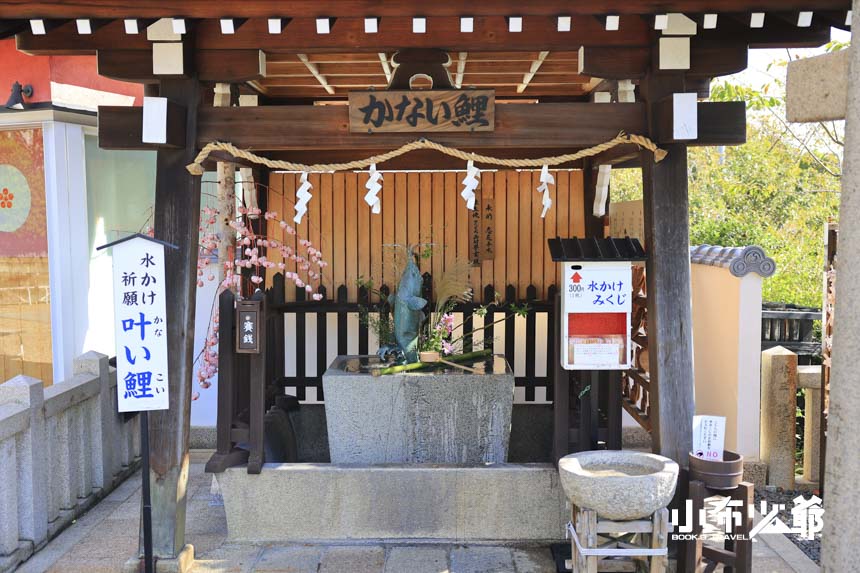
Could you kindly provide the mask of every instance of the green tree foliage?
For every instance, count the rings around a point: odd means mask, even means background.
[[[690,240],[693,245],[705,244],[727,246],[759,245],[777,262],[777,273],[763,283],[763,300],[821,307],[824,227],[828,219],[836,219],[840,185],[838,156],[819,146],[806,149],[802,140],[786,132],[786,126],[770,113],[750,113],[746,144],[733,147],[690,147],[688,157],[690,212]],[[638,169],[614,170],[611,191],[612,201],[618,201],[641,198],[641,175]]]

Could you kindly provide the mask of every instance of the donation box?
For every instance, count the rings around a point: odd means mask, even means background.
[[[561,265],[560,311],[561,365],[568,370],[625,370],[631,367],[630,327],[632,303],[632,261],[645,259],[641,244],[635,239],[575,239],[550,239],[550,248],[553,259]]]

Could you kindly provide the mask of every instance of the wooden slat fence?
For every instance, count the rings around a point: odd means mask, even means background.
[[[313,189],[307,217],[297,228],[297,236],[287,235],[276,221],[269,221],[267,235],[295,249],[298,240],[307,239],[320,249],[329,266],[323,276],[323,285],[332,299],[342,284],[347,289],[345,302],[359,302],[358,277],[372,278],[375,284],[396,285],[395,269],[383,248],[383,244],[433,242],[434,255],[419,262],[421,271],[436,276],[459,259],[468,259],[471,215],[460,195],[464,172],[384,172],[381,194],[382,213],[374,216],[363,200],[368,174],[358,173],[310,174]],[[556,236],[584,236],[583,183],[581,170],[552,171],[557,184],[550,190],[554,202],[545,219],[540,219],[539,171],[509,171],[483,171],[480,186],[476,193],[479,205],[492,198],[495,247],[494,258],[472,268],[470,276],[474,291],[480,295],[487,284],[513,286],[518,299],[527,299],[529,287],[533,287],[538,300],[547,300],[549,286],[559,283],[558,272],[547,251],[546,240]],[[299,175],[294,173],[270,173],[267,206],[285,220],[291,221]],[[286,301],[297,301],[295,289],[287,288]],[[278,253],[268,253],[269,260],[282,262]],[[287,261],[286,271],[295,271],[295,262]]]

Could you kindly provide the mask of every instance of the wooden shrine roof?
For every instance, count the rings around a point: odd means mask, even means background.
[[[350,91],[387,88],[396,51],[446,51],[450,61],[448,68],[454,88],[493,88],[499,101],[494,134],[436,134],[433,139],[454,147],[537,154],[556,149],[577,149],[607,141],[622,131],[651,134],[658,143],[672,142],[670,105],[659,117],[650,117],[643,103],[621,103],[618,80],[638,82],[653,71],[673,70],[677,89],[706,96],[710,79],[746,69],[748,48],[820,46],[830,40],[831,27],[848,28],[851,0],[487,0],[482,2],[385,0],[173,0],[87,0],[83,2],[0,0],[0,37],[15,36],[18,49],[24,53],[97,55],[99,75],[119,80],[153,84],[172,79],[192,78],[203,84],[211,99],[211,83],[240,85],[264,96],[254,110],[202,105],[198,112],[197,145],[227,137],[240,148],[294,154],[369,152],[396,147],[415,134],[374,134],[372,139],[348,133],[348,112],[342,104]],[[697,145],[726,145],[744,141],[744,106],[742,102],[700,102]],[[102,109],[99,114],[112,129],[101,134],[102,145],[112,149],[139,148],[140,109]],[[663,41],[672,36],[688,43],[677,51],[687,63],[663,68]],[[170,48],[172,66],[179,61],[177,76],[153,69],[163,60],[165,48]],[[585,103],[593,91],[610,93],[613,103],[605,107]],[[541,103],[535,106],[513,105],[515,99]],[[622,162],[631,154],[614,151]],[[304,105],[313,102],[339,105]]]
[[[199,0],[90,0],[82,2],[60,1],[3,0],[0,4],[0,18],[151,18],[181,16],[189,18],[265,18],[277,16],[304,17],[422,16],[427,17],[445,16],[532,15],[555,16],[560,14],[583,15],[627,14],[642,15],[672,12],[693,13],[716,12],[722,13],[785,12],[804,10],[848,10],[851,5],[850,0],[577,0],[546,0],[534,1],[512,0],[488,0],[466,3],[461,0],[434,0],[430,2],[416,2],[412,0],[297,0],[255,0],[227,1]]]
[[[591,77],[579,75],[576,51],[543,52],[521,51],[517,52],[449,52],[451,63],[448,68],[455,88],[491,88],[496,90],[497,97],[577,96],[587,94],[597,83]],[[385,89],[391,77],[393,66],[391,60],[393,52],[356,54],[333,53],[319,54],[267,54],[266,59],[266,76],[253,83],[263,94],[273,97],[311,97],[316,99],[345,96],[351,90]],[[317,71],[315,76],[310,70],[311,66]]]
[[[18,50],[33,54],[99,54],[99,74],[119,80],[152,82],[152,46],[158,41],[146,33],[155,15],[164,16],[164,23],[181,20],[189,33],[171,39],[189,43],[201,81],[248,82],[260,94],[273,98],[343,99],[348,91],[386,87],[392,71],[392,54],[403,48],[436,48],[449,52],[449,71],[455,87],[494,88],[499,98],[574,98],[587,95],[599,82],[593,78],[634,80],[644,74],[658,36],[654,4],[647,2],[604,3],[600,14],[582,15],[589,3],[523,2],[519,9],[512,2],[487,2],[468,5],[468,17],[462,4],[446,1],[426,3],[423,33],[414,31],[414,3],[396,2],[379,3],[336,1],[274,3],[258,1],[230,2],[140,2],[136,4],[99,0],[82,3],[0,1],[0,37],[16,34]],[[684,14],[697,23],[691,76],[703,79],[738,71],[734,63],[728,69],[714,68],[716,53],[739,48],[819,46],[829,40],[831,26],[845,27],[848,2],[842,0],[758,1],[755,6],[775,9],[764,13],[761,25],[751,25],[752,12],[714,13],[719,22],[706,28],[702,12]],[[600,50],[590,61],[603,64],[597,70],[582,67],[581,48]],[[696,1],[660,3],[667,8],[704,9]],[[742,1],[720,2],[730,10],[742,10]],[[461,31],[461,18],[471,18],[472,33]],[[608,23],[608,10],[616,10],[617,29]],[[126,28],[128,21],[134,21],[141,32],[132,35]],[[368,33],[366,19],[375,19],[377,32]],[[329,31],[320,33],[317,20],[325,20]],[[811,12],[794,11],[795,5],[810,8]],[[275,32],[268,17],[278,16]],[[518,32],[511,27],[513,18],[518,19]],[[705,61],[701,75],[694,69]],[[203,19],[203,5],[211,9]],[[81,32],[81,20],[89,32]],[[34,22],[43,30],[35,33]]]

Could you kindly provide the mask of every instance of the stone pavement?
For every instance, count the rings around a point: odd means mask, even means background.
[[[193,573],[440,573],[550,573],[555,571],[548,548],[517,548],[492,546],[418,545],[393,544],[264,546],[226,543],[226,522],[223,506],[210,506],[210,477],[203,473],[203,465],[209,456],[208,452],[193,452],[190,476],[186,540],[194,545],[197,558]],[[140,477],[139,473],[128,480],[19,568],[18,573],[117,573],[125,562],[137,549],[140,495]],[[768,536],[767,543],[755,543],[753,569],[757,573],[812,573],[818,569],[784,536]]]

